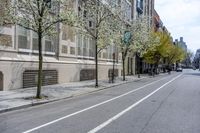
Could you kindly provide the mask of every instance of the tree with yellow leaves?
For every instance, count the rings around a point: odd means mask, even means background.
[[[152,33],[152,39],[153,40],[150,42],[155,44],[151,46],[153,47],[148,48],[146,52],[143,55],[144,60],[148,63],[152,65],[156,68],[157,68],[159,64],[166,64],[164,65],[168,68],[170,68],[171,65],[175,63],[180,62],[185,59],[185,52],[179,47],[174,45],[170,36],[170,35],[164,32],[158,32],[156,33]]]

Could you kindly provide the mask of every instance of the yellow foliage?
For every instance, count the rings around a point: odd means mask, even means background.
[[[153,47],[148,48],[146,52],[144,53],[143,57],[146,62],[152,64],[159,64],[160,62],[165,60],[165,63],[168,65],[184,60],[185,56],[185,52],[180,48],[179,47],[174,45],[171,38],[169,34],[161,32],[157,32],[152,34],[152,43],[154,43],[155,44],[151,46]],[[158,38],[158,42],[157,40]]]

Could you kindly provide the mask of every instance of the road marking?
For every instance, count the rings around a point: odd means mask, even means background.
[[[138,105],[144,101],[157,92],[161,89],[175,80],[181,76],[182,76],[182,74],[174,78],[157,89],[151,93],[135,103],[130,106],[121,112],[116,115],[105,122],[101,124],[95,128],[89,131],[88,133],[95,133],[97,132],[108,125],[112,122],[116,120],[123,115]]]
[[[110,102],[125,96],[132,93],[140,90],[155,83],[160,82],[160,81],[165,79],[168,77],[165,77],[161,79],[150,83],[138,88],[123,94],[115,97],[111,99],[107,100],[97,104],[84,109],[73,113],[60,118],[59,118],[47,123],[36,127],[23,132],[21,133],[29,133],[37,130],[47,126],[55,123],[62,120],[76,115],[89,110],[95,108],[99,106]]]

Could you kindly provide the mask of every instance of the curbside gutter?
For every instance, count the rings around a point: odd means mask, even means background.
[[[98,88],[90,89],[92,90],[80,91],[74,92],[74,94],[70,94],[70,95],[59,98],[57,98],[46,100],[37,101],[36,99],[36,101],[32,101],[32,103],[30,103],[14,107],[12,107],[4,109],[0,109],[0,113],[4,113],[8,112],[22,109],[35,106],[39,105],[46,104],[59,101],[75,97],[79,96],[93,93],[107,89],[117,86],[123,85],[124,84],[131,83],[137,81],[144,80],[142,79],[151,78],[148,76],[146,77],[142,77],[138,79],[129,81],[125,81],[120,83],[114,84],[111,83],[109,86],[103,86]],[[164,75],[166,74],[161,74],[158,76]]]

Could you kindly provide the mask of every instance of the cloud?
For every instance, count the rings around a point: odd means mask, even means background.
[[[194,51],[199,48],[200,48],[198,36],[200,35],[200,9],[199,11],[200,4],[200,0],[157,0],[155,3],[155,8],[160,16],[164,24],[168,29],[171,33],[174,39],[183,36],[189,48],[190,49],[191,49]]]

